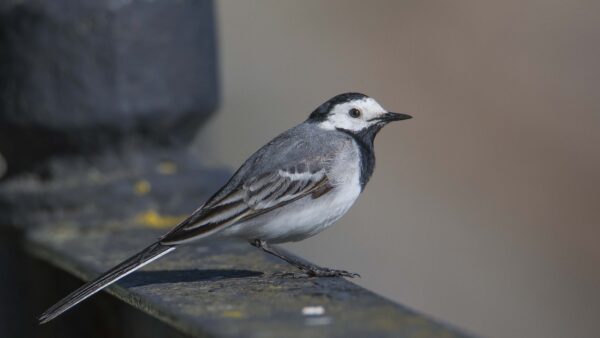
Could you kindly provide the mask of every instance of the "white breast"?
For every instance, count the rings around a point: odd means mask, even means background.
[[[331,171],[328,175],[333,185],[333,190],[315,200],[310,195],[290,204],[243,223],[237,224],[223,230],[220,235],[238,237],[248,240],[260,239],[273,243],[278,243],[302,240],[317,234],[331,225],[346,213],[360,195],[360,166],[357,146],[352,142],[351,148],[340,152],[341,156],[336,159]]]

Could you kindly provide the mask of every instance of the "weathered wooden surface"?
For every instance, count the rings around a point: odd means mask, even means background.
[[[212,335],[222,337],[461,337],[459,332],[376,295],[348,281],[338,278],[322,278],[296,279],[273,276],[275,272],[290,271],[294,269],[271,258],[246,243],[203,241],[179,249],[164,258],[125,278],[108,289],[110,293],[126,302],[192,336]],[[29,234],[27,248],[30,253],[86,280],[93,277],[134,253],[161,234],[161,230],[148,229],[145,225],[132,220],[121,224],[109,224],[91,229],[65,224],[40,229]],[[323,315],[303,315],[302,309],[309,306],[323,306]],[[56,320],[70,320],[68,314]]]

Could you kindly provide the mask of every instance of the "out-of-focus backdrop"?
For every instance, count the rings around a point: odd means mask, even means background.
[[[197,145],[200,156],[235,167],[260,146],[280,132],[304,120],[312,109],[333,95],[347,91],[360,91],[373,96],[389,109],[413,115],[415,119],[389,126],[376,139],[377,163],[376,173],[357,205],[337,225],[314,238],[286,247],[320,264],[355,271],[364,276],[356,281],[386,296],[478,334],[489,337],[596,337],[600,331],[600,131],[600,2],[540,0],[532,1],[230,1],[217,2],[223,106],[199,135]],[[203,151],[203,142],[213,150]]]

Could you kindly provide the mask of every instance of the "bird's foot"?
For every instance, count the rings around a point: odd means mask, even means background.
[[[275,248],[271,248],[264,240],[257,239],[250,242],[250,244],[262,250],[283,260],[302,271],[299,273],[291,273],[289,272],[273,274],[278,277],[299,278],[322,277],[348,277],[350,278],[361,277],[359,274],[346,271],[320,267],[309,263],[303,262],[291,257],[289,257],[279,252]]]

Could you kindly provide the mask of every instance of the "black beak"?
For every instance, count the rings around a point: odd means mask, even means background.
[[[378,118],[380,120],[386,122],[398,121],[403,120],[411,119],[413,117],[412,116],[405,114],[390,112],[389,112]]]

